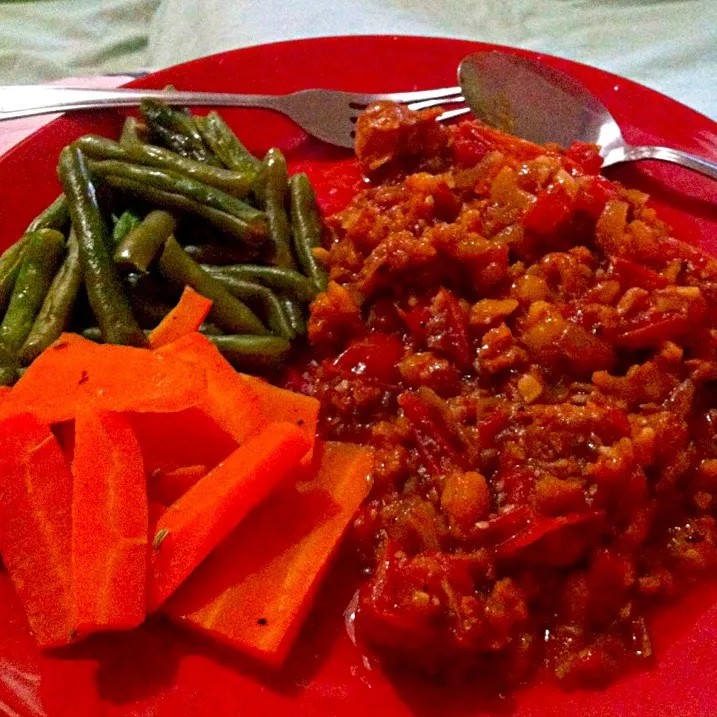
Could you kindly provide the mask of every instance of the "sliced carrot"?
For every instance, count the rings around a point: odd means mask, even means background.
[[[197,331],[211,309],[212,301],[206,298],[187,285],[184,290],[178,304],[163,318],[161,322],[150,334],[149,343],[151,348],[156,348],[173,342],[185,335]]]
[[[319,466],[312,480],[280,491],[253,512],[207,559],[167,603],[163,610],[180,623],[209,635],[275,666],[284,660],[310,607],[322,576],[356,510],[368,494],[372,457],[368,449],[349,444],[327,443],[322,449],[318,443],[314,463]]]
[[[74,334],[65,334],[34,361],[14,387],[11,395],[0,407],[1,414],[26,411],[33,413],[43,422],[51,424],[73,419],[79,408],[91,398],[99,409],[116,411],[161,412],[179,411],[200,404],[206,392],[206,380],[202,368],[189,366],[184,362],[172,361],[154,351],[129,347],[94,343]]]
[[[175,357],[194,365],[204,367],[207,372],[208,395],[206,403],[201,408],[240,444],[261,430],[271,421],[291,422],[300,427],[312,444],[315,439],[319,404],[316,399],[272,386],[264,381],[237,372],[207,338],[198,333],[185,336],[177,342],[158,349],[159,354]]]
[[[71,593],[71,528],[72,476],[59,445],[48,427],[29,414],[18,414],[5,419],[0,424],[0,553],[21,601],[38,645],[43,648],[59,646],[71,642],[74,634]]]
[[[148,477],[147,488],[149,499],[164,506],[169,506],[175,502],[208,473],[205,465],[190,465],[167,471],[158,470]]]
[[[0,386],[0,403],[1,403],[11,395],[12,389],[10,386]]]
[[[148,529],[148,515],[146,481],[139,444],[127,419],[121,414],[97,411],[90,406],[79,411],[76,420],[75,455],[72,470],[74,477],[72,511],[72,582],[77,632],[83,635],[102,630],[128,629],[139,625],[145,618]]]
[[[198,333],[185,336],[174,343],[162,347],[154,352],[169,359],[177,359],[205,372],[207,385],[206,393],[200,408],[240,444],[267,424],[267,420],[259,405],[259,400],[255,393],[249,389],[242,375],[237,372],[206,337]]]
[[[74,420],[70,420],[55,424],[51,426],[51,430],[58,442],[65,458],[67,465],[71,466],[74,456],[74,442],[75,424]]]
[[[171,413],[130,413],[126,414],[138,438],[142,451],[146,473],[149,477],[156,471],[171,471],[185,466],[204,465],[210,470],[237,448],[237,442],[217,425],[206,413],[198,408],[189,408],[182,411]]]
[[[222,463],[198,482],[167,510],[158,522],[152,545],[152,568],[148,591],[148,605],[150,610],[154,610],[167,599],[202,561],[236,526],[253,507],[259,503],[281,482],[297,468],[311,444],[295,425],[281,423],[269,424],[264,431],[241,446]]]
[[[258,399],[259,408],[269,421],[281,421],[295,424],[303,430],[312,442],[312,449],[317,427],[319,407],[319,401],[315,398],[276,387],[261,379],[251,376],[242,374],[243,379],[251,387]],[[312,455],[311,450],[304,461],[308,464],[311,460]]]

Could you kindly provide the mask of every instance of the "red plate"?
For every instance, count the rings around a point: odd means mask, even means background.
[[[335,568],[285,669],[279,674],[264,674],[243,658],[161,622],[151,622],[133,633],[100,637],[53,655],[38,653],[6,575],[0,573],[0,713],[23,716],[197,716],[330,717],[481,716],[507,713],[521,716],[698,715],[717,714],[717,662],[713,655],[717,634],[717,588],[704,586],[676,605],[660,611],[655,620],[656,667],[651,671],[628,675],[605,690],[565,693],[550,685],[534,684],[507,698],[477,684],[459,690],[405,677],[388,677],[366,667],[345,634],[341,615],[352,591],[350,581]],[[311,87],[381,92],[452,86],[459,59],[473,51],[495,47],[462,41],[401,37],[324,38],[271,45],[221,54],[168,69],[133,84],[142,87],[160,87],[171,83],[182,89],[280,93]],[[88,131],[117,137],[122,116],[109,112],[101,114],[76,114],[54,122],[14,149],[0,161],[0,247],[15,240],[30,220],[59,193],[54,167],[61,147]],[[717,125],[704,116],[645,87],[592,68],[546,56],[545,61],[573,75],[603,100],[620,124],[629,143],[664,144],[709,156],[717,146]],[[716,183],[670,165],[645,164],[613,169],[610,176],[651,193],[660,211],[682,239],[717,253]],[[285,118],[260,110],[225,110],[223,114],[250,148],[260,154],[272,145],[284,149],[294,169],[299,165],[311,174],[325,208],[340,204],[355,177],[347,176],[348,154],[314,141]]]

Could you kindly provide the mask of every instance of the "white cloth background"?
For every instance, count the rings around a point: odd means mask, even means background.
[[[717,0],[292,0],[162,0],[150,27],[148,65],[158,67],[233,48],[297,38],[347,34],[407,34],[453,37],[510,45],[557,55],[612,71],[663,92],[717,120]]]

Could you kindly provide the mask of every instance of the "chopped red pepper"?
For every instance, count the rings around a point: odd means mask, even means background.
[[[587,143],[575,140],[568,148],[565,152],[565,156],[575,162],[585,174],[597,174],[600,170],[603,164],[603,160],[599,153],[599,146],[595,144]]]
[[[398,401],[411,425],[416,441],[418,449],[429,470],[434,474],[440,473],[445,465],[462,466],[463,460],[456,444],[456,440],[451,434],[443,418],[436,407],[430,405],[415,393],[406,392],[399,397]]]
[[[401,342],[396,336],[376,332],[361,340],[354,343],[336,358],[333,365],[341,370],[375,380],[382,384],[393,385],[400,379],[398,365],[404,353],[404,348]]]
[[[608,201],[615,198],[617,195],[614,185],[608,180],[599,175],[581,180],[581,186],[574,200],[574,207],[575,211],[581,211],[586,213],[596,219],[599,217]]]
[[[619,257],[612,257],[609,274],[615,276],[621,283],[624,289],[631,287],[640,287],[649,290],[661,289],[668,286],[669,282],[665,277],[647,267],[630,260]]]
[[[536,201],[526,213],[523,219],[524,228],[543,234],[553,233],[562,223],[568,219],[571,213],[571,200],[565,189],[560,184],[553,184],[538,194]]]

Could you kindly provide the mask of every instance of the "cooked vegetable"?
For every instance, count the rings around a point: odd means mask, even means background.
[[[139,443],[127,419],[122,414],[98,411],[89,403],[82,407],[76,416],[72,500],[72,580],[75,629],[82,636],[96,631],[127,629],[138,626],[145,618],[146,568],[148,521],[146,480]]]
[[[159,271],[169,282],[182,287],[188,285],[207,298],[212,300],[213,304],[210,314],[211,319],[230,333],[246,333],[263,335],[268,332],[257,316],[244,304],[229,293],[222,284],[208,274],[185,253],[172,236],[167,241],[159,261]]]
[[[205,117],[199,117],[195,118],[197,126],[206,146],[208,146],[225,167],[235,171],[245,173],[255,181],[260,171],[261,162],[246,149],[219,114],[213,111]]]
[[[71,592],[71,526],[72,478],[59,444],[48,427],[29,414],[22,413],[5,419],[0,424],[0,515],[2,530],[0,545],[2,559],[21,602],[38,645],[43,648],[65,645],[74,638]]]
[[[130,230],[118,244],[114,254],[114,262],[125,269],[146,272],[167,239],[176,229],[176,221],[168,212],[160,210],[155,210],[146,215],[144,219]]]
[[[28,243],[33,233],[23,235],[21,239],[5,251],[0,258],[0,311],[5,311],[16,281]]]
[[[368,449],[349,444],[327,443],[324,447],[317,470],[310,479],[300,484],[300,491],[292,486],[280,491],[252,513],[204,562],[162,609],[173,619],[186,626],[208,634],[276,667],[283,662],[310,607],[320,580],[348,525],[370,488],[371,454]]]
[[[314,299],[318,291],[312,281],[297,271],[285,268],[246,264],[237,264],[218,267],[207,264],[202,264],[202,268],[216,278],[229,277],[249,281],[257,281],[279,293],[283,293],[293,297],[300,301],[308,302]]]
[[[97,201],[94,188],[80,150],[69,147],[61,152],[58,171],[69,205],[72,221],[78,240],[80,261],[89,302],[105,341],[112,343],[139,346],[145,345],[145,337],[134,318],[128,301],[110,258],[107,243],[106,230]]]
[[[190,465],[167,471],[158,470],[149,478],[147,488],[150,499],[165,506],[172,505],[202,478],[208,473],[205,465]],[[151,532],[154,536],[157,528]]]
[[[149,342],[151,348],[155,348],[175,341],[185,335],[197,331],[211,309],[212,301],[203,296],[187,285],[184,290],[177,306],[165,316],[161,323],[150,333]]]
[[[266,215],[242,200],[219,189],[175,171],[114,160],[90,160],[88,165],[93,174],[102,177],[111,176],[120,177],[168,192],[180,195],[233,216],[247,224],[247,232],[259,235],[265,234]]]
[[[233,277],[223,276],[206,272],[217,281],[231,294],[242,301],[256,300],[261,302],[263,306],[267,324],[272,333],[291,341],[295,334],[274,291],[254,282],[237,279]]]
[[[209,340],[218,348],[227,360],[231,362],[234,367],[247,370],[252,369],[257,370],[263,367],[273,367],[279,365],[291,347],[288,340],[280,337],[270,336],[235,335],[219,335],[215,336],[208,336]]]
[[[61,258],[65,243],[63,235],[54,230],[43,229],[32,234],[28,242],[5,316],[0,326],[0,344],[11,353],[17,353],[27,338],[53,279],[55,270]]]
[[[82,273],[79,256],[79,247],[75,232],[71,231],[67,244],[67,254],[62,265],[52,281],[33,326],[19,353],[20,362],[26,366],[30,363],[58,338],[68,325],[82,281]]]
[[[147,129],[146,125],[135,118],[130,116],[125,119],[121,133],[119,142],[124,147],[130,147],[143,144],[146,141]]]
[[[142,219],[136,213],[131,210],[125,210],[120,216],[114,225],[112,232],[112,244],[116,246],[138,225],[141,223]]]
[[[306,322],[302,308],[299,302],[293,298],[282,296],[279,300],[294,335],[298,336],[306,333]]]
[[[270,149],[264,159],[258,185],[258,193],[268,220],[269,233],[273,246],[272,263],[280,267],[292,269],[296,267],[291,248],[291,228],[286,210],[289,177],[285,158],[281,151],[277,149]]]
[[[64,195],[59,195],[56,200],[31,222],[27,229],[27,233],[31,233],[41,229],[50,229],[61,230],[70,219],[68,203]]]
[[[251,189],[252,177],[247,174],[214,166],[184,157],[170,150],[153,145],[141,144],[130,146],[123,146],[109,139],[95,135],[85,135],[74,142],[87,156],[97,160],[112,160],[137,163],[142,165],[151,166],[188,176],[207,185],[221,189],[236,197],[245,197]]]
[[[180,155],[202,162],[218,165],[218,161],[208,151],[198,130],[194,118],[184,112],[152,99],[144,99],[141,105],[141,111],[146,120],[150,136]]]
[[[281,421],[293,423],[301,428],[313,443],[318,417],[319,403],[315,398],[278,388],[260,379],[236,372],[212,342],[241,337],[206,337],[200,334],[191,334],[170,345],[160,348],[158,353],[178,358],[205,370],[207,378],[207,400],[200,407],[240,444],[256,433],[269,421]]]
[[[148,412],[179,411],[201,403],[206,391],[205,373],[201,368],[164,360],[154,352],[130,347],[95,343],[73,334],[63,334],[61,338],[40,355],[30,366],[14,387],[12,395],[7,401],[16,410],[23,410],[34,414],[42,421],[51,424],[73,419],[79,409],[91,396],[98,409],[121,412],[126,411]]]
[[[200,217],[219,230],[243,242],[253,243],[262,242],[265,236],[265,226],[261,223],[249,223],[244,220],[195,201],[183,195],[159,189],[124,177],[113,175],[107,175],[102,179],[106,184],[124,193],[152,204],[170,210],[177,210]]]
[[[251,509],[261,501],[296,468],[311,444],[297,427],[289,424],[275,423],[270,425],[261,433],[240,447],[219,466],[201,479],[162,515],[157,524],[152,547],[151,568],[148,589],[148,608],[153,611],[163,603],[222,540],[229,534]]]
[[[321,222],[314,191],[306,174],[300,173],[292,176],[289,181],[291,214],[294,248],[299,264],[304,272],[312,279],[320,291],[325,291],[328,283],[328,274],[313,255],[313,249],[321,247]]]
[[[155,473],[169,473],[186,466],[203,465],[210,471],[237,448],[237,442],[227,433],[200,407],[193,407],[181,411],[154,413],[135,413],[127,414],[141,447],[149,485],[152,481]],[[169,358],[174,361],[179,359]]]

